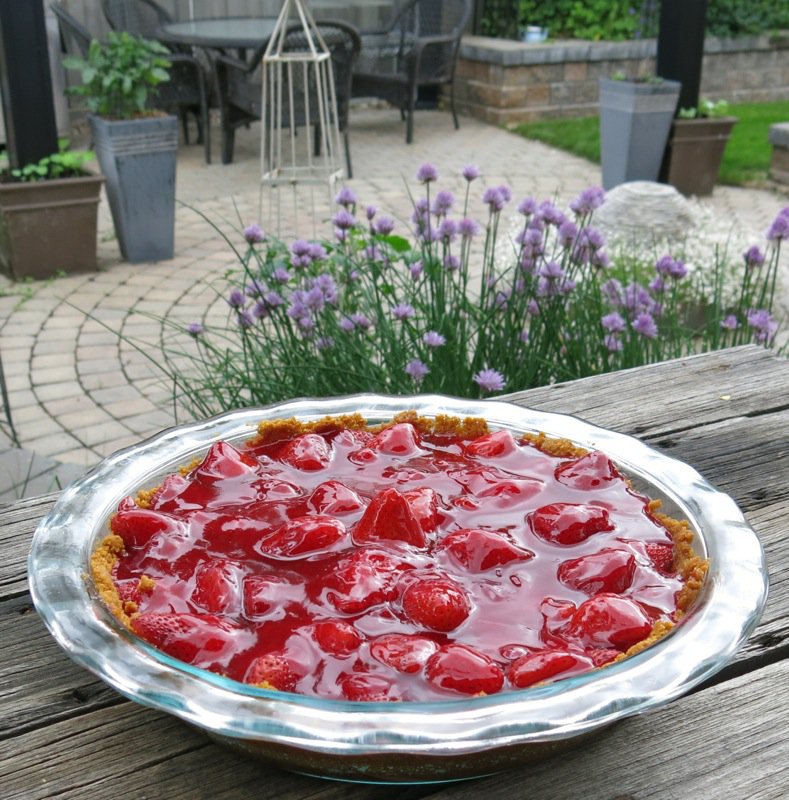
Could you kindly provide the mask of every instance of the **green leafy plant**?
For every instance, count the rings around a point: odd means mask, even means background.
[[[216,293],[202,316],[185,326],[183,320],[167,319],[162,351],[138,347],[167,376],[176,409],[201,417],[241,406],[303,396],[325,396],[370,391],[399,394],[421,391],[473,397],[529,388],[751,341],[771,346],[779,328],[772,311],[780,243],[789,236],[789,208],[783,210],[770,229],[766,251],[753,247],[743,255],[746,275],[731,291],[717,253],[697,272],[671,253],[611,255],[592,217],[606,196],[598,186],[582,191],[566,213],[551,201],[526,197],[518,203],[511,226],[502,215],[512,198],[508,186],[488,187],[481,197],[486,217],[477,222],[469,213],[469,187],[480,173],[467,166],[465,198],[432,188],[438,177],[434,166],[425,163],[416,174],[424,192],[415,199],[411,230],[399,232],[394,221],[371,207],[363,209],[348,187],[338,193],[333,240],[287,242],[268,236],[255,223],[244,228],[245,247],[236,250],[238,264],[213,286]]]
[[[134,36],[126,32],[110,31],[106,42],[92,41],[86,59],[71,57],[64,60],[64,67],[81,71],[82,84],[68,89],[72,93],[85,97],[89,109],[93,114],[112,119],[127,119],[152,113],[148,107],[152,90],[162,82],[169,80],[170,63],[166,57],[168,51],[161,43]]]
[[[678,118],[683,119],[710,118],[719,118],[728,115],[730,107],[728,102],[724,100],[713,101],[703,97],[700,101],[698,106],[691,108],[680,108],[677,114]]]
[[[64,178],[79,177],[85,174],[84,165],[96,156],[92,151],[73,151],[69,149],[71,143],[66,139],[60,139],[58,153],[47,156],[34,163],[9,171],[9,175],[14,181],[23,182],[32,182]]]

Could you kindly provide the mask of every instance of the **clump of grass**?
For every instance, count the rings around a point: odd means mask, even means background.
[[[789,100],[764,103],[743,103],[730,105],[729,113],[738,119],[726,148],[718,180],[722,184],[743,186],[763,183],[767,179],[771,155],[768,133],[771,125],[789,119]],[[566,118],[523,123],[512,129],[524,138],[535,139],[593,162],[600,163],[599,117],[595,116],[576,118]]]

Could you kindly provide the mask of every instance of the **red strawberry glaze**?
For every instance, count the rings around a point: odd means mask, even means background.
[[[515,438],[508,432],[487,432],[482,421],[433,424],[410,415],[376,431],[330,419],[304,426],[291,420],[261,425],[261,436],[239,447],[220,442],[192,469],[169,476],[155,489],[122,501],[110,524],[111,533],[94,556],[94,577],[108,603],[133,631],[172,656],[240,681],[286,691],[347,700],[437,700],[517,689],[574,675],[614,660],[666,629],[682,615],[676,598],[690,599],[685,588],[693,556],[683,524],[660,516],[601,452],[584,453],[558,440]],[[683,532],[682,558],[676,532]]]

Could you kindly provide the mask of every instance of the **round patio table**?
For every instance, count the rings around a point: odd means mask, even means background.
[[[255,17],[238,17],[236,18],[214,18],[172,22],[161,25],[158,30],[158,37],[162,42],[223,50],[228,49],[244,50],[256,48],[269,38],[274,30],[277,18]]]

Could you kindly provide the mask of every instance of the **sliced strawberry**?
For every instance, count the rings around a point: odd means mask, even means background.
[[[459,495],[452,500],[452,505],[466,511],[477,511],[480,507],[480,502],[466,495]]]
[[[370,653],[375,659],[399,672],[409,674],[419,672],[424,666],[429,658],[438,648],[436,642],[423,636],[392,633],[383,635],[375,639],[370,645]]]
[[[363,507],[363,502],[357,493],[339,481],[331,480],[323,483],[314,489],[308,501],[309,506],[319,513],[336,516],[352,513]]]
[[[646,554],[650,559],[658,572],[663,575],[669,575],[675,572],[674,561],[675,549],[673,543],[651,542],[645,545]]]
[[[439,632],[448,632],[456,629],[467,619],[471,611],[471,604],[464,588],[448,577],[430,577],[419,579],[409,584],[401,597],[403,611],[406,617],[418,627]]]
[[[422,530],[426,533],[435,531],[439,523],[437,497],[433,489],[426,487],[418,487],[418,488],[407,490],[402,493]]]
[[[174,658],[200,666],[225,665],[240,650],[251,643],[251,636],[222,618],[212,614],[170,613],[142,613],[132,618],[131,624],[133,631],[151,644]]]
[[[428,659],[425,670],[427,680],[437,688],[468,695],[494,694],[502,688],[504,681],[504,674],[500,666],[486,655],[468,646],[460,644],[447,644],[442,647]]]
[[[621,594],[631,585],[636,570],[636,560],[633,554],[624,550],[612,548],[605,548],[596,553],[565,561],[559,567],[557,574],[560,581],[569,586],[590,595],[601,592]]]
[[[153,537],[159,534],[171,534],[181,529],[183,524],[171,517],[159,512],[136,507],[120,511],[110,520],[110,528],[112,532],[122,538],[127,548],[138,548],[146,546]]]
[[[312,626],[313,636],[322,650],[327,653],[341,657],[347,656],[358,650],[363,641],[362,636],[352,624],[344,620],[321,620]]]
[[[317,593],[341,614],[359,614],[375,606],[396,598],[398,593],[396,586],[400,576],[404,571],[412,569],[412,565],[383,552],[369,548],[361,548],[346,556],[342,556],[328,573],[321,578]]]
[[[151,497],[149,503],[149,507],[154,510],[167,510],[169,511],[178,509],[178,504],[174,503],[181,494],[188,484],[187,478],[183,475],[179,473],[172,473],[167,475]]]
[[[576,605],[570,601],[546,596],[540,604],[540,611],[543,617],[543,625],[540,637],[548,644],[556,644],[561,640],[558,638],[576,611]]]
[[[397,423],[379,432],[369,443],[368,448],[386,454],[402,456],[415,454],[421,451],[419,434],[411,423]]]
[[[466,454],[473,457],[482,458],[495,458],[505,456],[516,451],[517,447],[516,443],[512,435],[509,431],[501,430],[480,437],[472,441],[466,445],[465,450]]]
[[[316,471],[326,468],[332,460],[332,450],[330,445],[320,434],[308,433],[296,437],[286,444],[280,454],[280,459],[297,469],[304,471]]]
[[[397,690],[392,680],[381,675],[368,673],[357,672],[342,674],[337,680],[344,698],[353,701],[371,702],[394,701],[399,699]]]
[[[576,544],[599,532],[614,530],[614,525],[609,518],[608,511],[601,506],[567,503],[554,503],[539,508],[530,514],[527,518],[533,532],[547,541],[564,545]]]
[[[252,620],[259,620],[265,617],[281,618],[285,615],[287,605],[303,602],[305,595],[304,585],[295,578],[291,578],[280,574],[266,574],[264,575],[251,575],[244,578],[242,588],[244,616]]]
[[[535,556],[532,552],[517,547],[500,533],[481,529],[461,529],[449,533],[439,543],[439,548],[447,550],[456,561],[471,572],[480,572],[515,561],[527,561]]]
[[[254,473],[258,465],[258,461],[250,454],[241,452],[227,442],[219,441],[212,445],[201,463],[194,471],[193,475],[201,481],[219,480],[238,477]]]
[[[282,525],[255,545],[255,550],[265,557],[277,559],[293,559],[344,548],[347,544],[347,533],[344,524],[334,517],[321,515],[312,517],[299,517],[289,521]]]
[[[246,683],[277,690],[291,692],[295,690],[300,677],[289,660],[285,656],[274,653],[270,653],[258,657],[253,660],[248,668],[244,679]]]
[[[593,663],[595,667],[600,667],[611,662],[621,655],[620,651],[612,648],[591,648],[586,651],[586,655]]]
[[[586,647],[603,648],[614,648],[623,651],[647,637],[652,629],[652,623],[640,604],[629,598],[603,593],[587,600],[578,607],[564,632],[567,636]]]
[[[516,688],[524,688],[547,681],[558,676],[564,678],[587,671],[595,665],[590,658],[565,650],[551,649],[523,656],[511,664],[507,673],[507,677],[511,685]]]
[[[217,613],[236,613],[240,604],[240,579],[238,567],[223,559],[217,559],[202,563],[195,572],[195,585],[191,595],[191,601],[206,611]]]
[[[606,455],[599,451],[593,451],[577,459],[560,464],[555,471],[555,477],[561,483],[576,489],[587,490],[598,489],[619,478],[620,474],[614,465]]]
[[[372,500],[352,532],[355,544],[361,544],[385,541],[400,541],[421,548],[427,547],[427,538],[406,497],[393,488],[388,488],[378,493]]]

